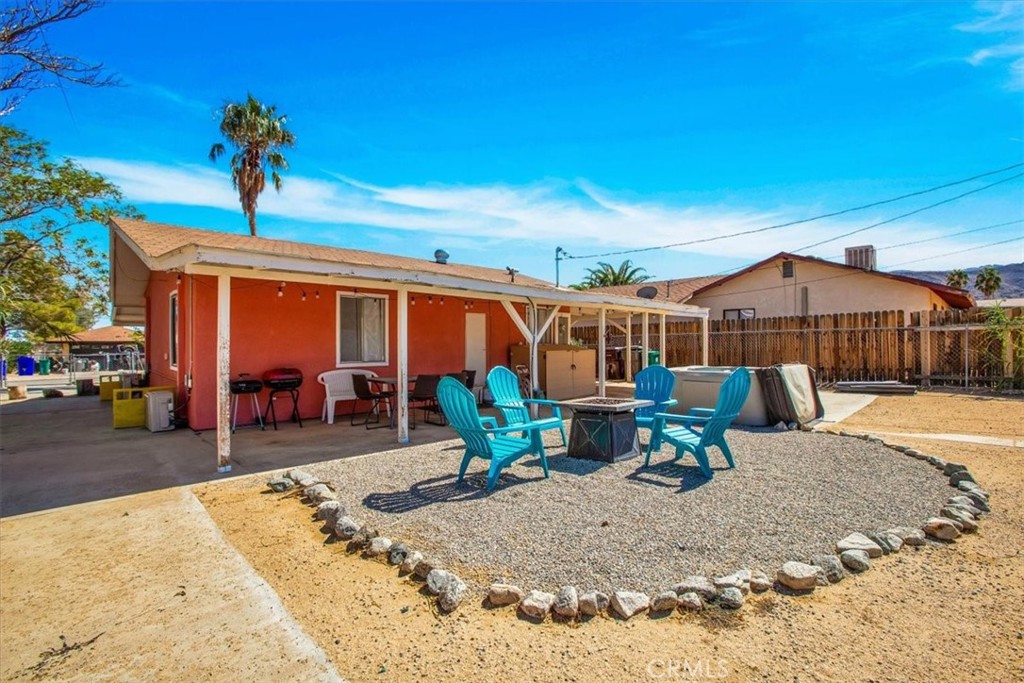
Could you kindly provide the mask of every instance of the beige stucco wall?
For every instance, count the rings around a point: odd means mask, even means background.
[[[686,303],[710,308],[710,318],[722,320],[725,309],[755,308],[756,318],[802,315],[801,288],[808,287],[808,315],[887,310],[903,310],[909,323],[909,314],[915,311],[948,309],[948,305],[928,288],[898,281],[865,272],[855,272],[821,263],[794,261],[794,278],[782,278],[782,260],[779,259],[693,298]]]

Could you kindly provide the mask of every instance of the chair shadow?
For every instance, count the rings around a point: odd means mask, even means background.
[[[432,505],[448,503],[456,503],[480,499],[509,488],[523,484],[536,483],[537,479],[520,477],[506,469],[500,473],[495,491],[486,491],[487,471],[467,473],[462,483],[458,483],[456,474],[427,479],[414,483],[409,489],[386,492],[373,492],[364,497],[361,503],[367,508],[386,513],[399,513],[412,511]]]
[[[695,462],[687,465],[680,464],[684,461],[668,460],[655,463],[647,467],[641,465],[626,477],[628,479],[639,483],[666,488],[677,489],[677,493],[683,493],[697,489],[712,482],[702,474],[699,467]],[[728,468],[712,468],[713,473]]]
[[[572,458],[565,454],[565,450],[563,448],[560,453],[554,455],[547,453],[547,460],[550,471],[573,476],[586,476],[606,467],[611,463],[577,458]],[[540,469],[541,465],[539,457],[528,460],[520,460],[516,465]]]

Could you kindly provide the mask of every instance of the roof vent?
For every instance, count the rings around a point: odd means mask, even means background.
[[[864,246],[851,247],[845,248],[845,264],[849,266],[873,271],[877,269],[876,264],[876,252],[873,245],[862,245]]]
[[[657,287],[647,285],[637,290],[636,295],[641,298],[648,299],[653,299],[657,296],[658,292]]]
[[[434,253],[434,258],[436,263],[441,264],[447,264],[449,257],[449,253],[442,249],[437,249]]]

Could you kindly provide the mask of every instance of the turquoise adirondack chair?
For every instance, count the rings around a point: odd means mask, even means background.
[[[522,424],[500,428],[495,417],[480,417],[475,396],[457,378],[445,377],[439,381],[437,392],[438,402],[450,426],[456,431],[466,444],[466,450],[460,467],[457,482],[462,482],[469,463],[475,456],[490,461],[486,488],[489,492],[494,489],[501,470],[523,456],[534,453],[539,456],[545,478],[549,477],[549,470],[539,428]],[[512,432],[519,433],[525,431],[525,438],[507,435]]]
[[[652,429],[652,444],[655,437],[653,430],[655,414],[666,412],[669,407],[676,405],[678,401],[672,398],[675,381],[675,377],[671,371],[660,365],[652,365],[635,374],[635,398],[653,401],[654,405],[634,410],[635,419],[637,426]],[[656,451],[660,447],[660,442],[653,444]]]
[[[506,367],[496,365],[487,375],[486,383],[494,401],[494,405],[499,409],[507,426],[518,426],[523,429],[537,429],[541,431],[555,429],[560,431],[563,446],[567,443],[560,407],[552,401],[537,399],[524,399],[520,393],[518,376]],[[530,404],[550,406],[551,410],[551,417],[531,420],[529,408]]]
[[[692,453],[697,461],[704,476],[711,480],[713,476],[706,449],[711,446],[716,446],[722,451],[730,468],[735,468],[733,457],[725,438],[726,430],[739,414],[750,390],[750,373],[746,367],[738,367],[722,384],[715,409],[692,408],[687,415],[655,413],[651,441],[646,456],[644,466],[648,466],[656,443],[666,442],[676,447],[674,460],[683,457],[687,451]],[[700,423],[701,429],[694,429]]]

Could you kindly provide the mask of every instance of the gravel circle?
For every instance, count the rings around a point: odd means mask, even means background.
[[[455,482],[464,447],[459,440],[428,444],[357,458],[310,465],[307,470],[332,485],[351,516],[463,573],[465,579],[479,585],[504,580],[528,589],[553,590],[565,584],[608,592],[619,589],[658,592],[689,575],[719,576],[743,567],[770,573],[787,560],[809,561],[814,554],[834,551],[835,542],[852,532],[918,525],[938,511],[951,492],[944,476],[928,464],[876,443],[820,432],[732,429],[728,437],[738,468],[729,470],[718,449],[710,449],[714,480],[704,480],[692,456],[673,463],[669,446],[652,456],[652,466],[644,469],[642,457],[611,464],[568,458],[557,434],[544,434],[551,476],[545,481],[538,459],[530,455],[503,471],[497,490],[489,494],[484,490],[487,462],[475,458],[462,485]]]

